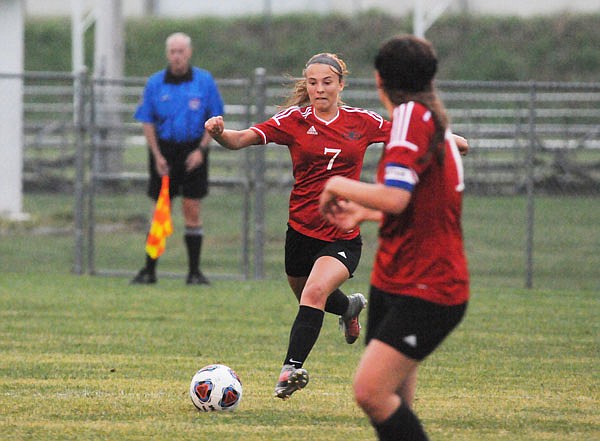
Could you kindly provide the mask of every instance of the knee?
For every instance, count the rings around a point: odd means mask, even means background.
[[[369,418],[372,421],[381,422],[388,418],[401,403],[399,395],[392,389],[383,385],[379,385],[370,378],[360,376],[355,378],[353,386],[355,400],[357,404]]]
[[[303,290],[302,295],[303,302],[316,306],[324,307],[326,301],[329,294],[325,286],[317,281],[313,281],[306,284]]]
[[[381,402],[381,398],[374,388],[370,385],[368,381],[364,381],[359,378],[355,378],[353,385],[354,397],[357,404],[369,417],[377,413],[377,409]]]

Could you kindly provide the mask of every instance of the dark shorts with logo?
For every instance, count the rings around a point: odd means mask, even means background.
[[[333,242],[329,242],[309,237],[296,231],[288,225],[286,234],[285,253],[285,270],[287,275],[293,277],[308,277],[316,260],[320,257],[325,256],[330,256],[335,258],[345,265],[348,270],[351,278],[358,265],[360,259],[362,246],[362,240],[360,235],[353,239],[349,240],[340,240]]]
[[[195,199],[203,199],[208,193],[208,174],[209,150],[204,151],[204,161],[200,166],[188,172],[185,169],[185,161],[187,157],[199,144],[199,140],[193,141],[189,143],[175,143],[162,140],[159,140],[159,147],[161,152],[166,159],[169,166],[170,187],[169,189],[171,198],[181,195],[186,198]],[[153,156],[150,151],[148,160],[150,178],[147,193],[150,198],[157,200],[160,192],[161,182],[161,178],[156,171],[155,161]]]
[[[459,305],[448,306],[434,303],[410,296],[390,294],[371,286],[368,308],[368,323],[366,337],[367,344],[371,339],[376,339],[393,347],[406,356],[419,361],[424,359],[434,351],[461,321],[467,309],[467,302]]]

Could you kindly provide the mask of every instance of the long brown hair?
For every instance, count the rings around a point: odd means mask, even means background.
[[[439,162],[443,162],[445,149],[443,147],[446,130],[449,124],[446,110],[433,84],[433,79],[437,70],[437,57],[432,45],[429,41],[410,35],[395,37],[385,42],[380,48],[375,60],[375,67],[381,77],[383,90],[393,104],[398,105],[411,101],[419,102],[428,108],[431,112],[435,127],[434,135],[431,140],[425,160],[431,155],[435,155]]]

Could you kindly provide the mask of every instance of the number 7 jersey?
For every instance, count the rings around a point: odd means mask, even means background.
[[[312,106],[302,107],[293,106],[281,111],[265,122],[250,127],[261,136],[263,144],[272,143],[288,146],[292,162],[294,183],[289,202],[289,224],[295,230],[307,236],[326,241],[347,240],[354,238],[359,234],[359,230],[343,231],[324,220],[319,211],[319,198],[326,182],[331,176],[342,176],[356,180],[360,178],[365,152],[370,144],[384,142],[388,139],[391,126],[382,116],[374,112],[349,106],[340,106],[337,114],[331,121],[326,121],[316,116]]]

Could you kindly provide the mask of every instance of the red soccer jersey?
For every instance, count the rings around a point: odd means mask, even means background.
[[[295,182],[289,199],[289,223],[292,228],[305,235],[330,242],[354,238],[359,234],[359,230],[343,231],[324,220],[319,210],[319,198],[327,179],[337,175],[359,180],[366,148],[373,143],[384,142],[389,138],[390,123],[377,113],[353,107],[341,106],[336,117],[329,121],[322,120],[314,114],[312,106],[302,107],[294,106],[281,111],[266,122],[250,127],[261,136],[264,144],[273,143],[288,146],[291,156]]]
[[[450,132],[446,133],[444,162],[440,164],[436,157],[427,157],[426,153],[435,129],[430,110],[418,103],[411,102],[395,107],[389,141],[378,164],[377,182],[406,189],[412,192],[411,201],[405,210],[397,215],[386,214],[380,226],[379,244],[371,280],[373,286],[386,292],[417,297],[440,304],[451,305],[461,304],[469,298],[469,287],[467,263],[463,245],[461,221],[462,193],[464,188],[462,162],[458,149]]]

